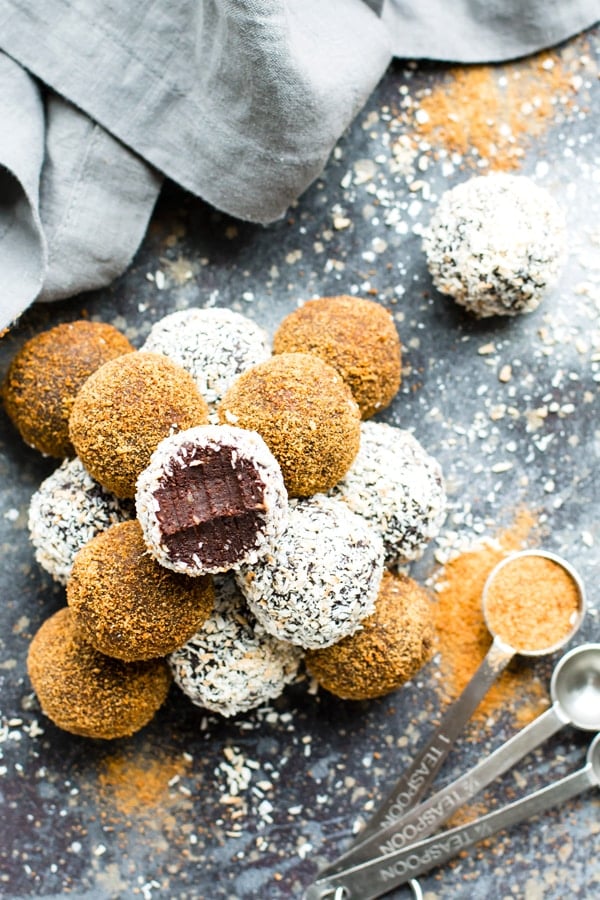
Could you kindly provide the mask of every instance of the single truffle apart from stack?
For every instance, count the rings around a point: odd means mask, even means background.
[[[458,185],[443,194],[422,241],[429,269],[436,287],[479,318],[497,315],[513,315],[534,311],[545,294],[556,283],[566,256],[566,228],[564,214],[547,190],[537,185],[525,176],[493,173],[486,176],[479,176]]]
[[[331,495],[346,503],[351,510],[365,518],[383,539],[386,565],[393,566],[417,559],[422,555],[428,543],[439,533],[446,511],[446,496],[441,468],[437,460],[427,453],[411,432],[380,422],[364,422],[361,427],[360,449],[354,462],[345,476],[331,491]]]
[[[267,632],[280,639],[305,648],[316,648],[330,645],[358,629],[362,620],[372,613],[383,571],[383,547],[381,539],[362,518],[354,514],[341,501],[319,494],[310,498],[290,501],[288,526],[271,555],[255,565],[242,567],[235,576],[251,610]]]
[[[169,314],[154,324],[144,344],[141,349],[166,355],[191,374],[210,408],[215,408],[237,376],[251,367],[268,359],[271,355],[267,335],[258,325],[245,316],[232,310],[220,308],[191,308]]]
[[[149,466],[141,473],[137,483],[136,502],[137,512],[148,548],[160,564],[175,571],[195,575],[225,571],[235,568],[245,562],[252,563],[268,553],[278,539],[287,522],[287,495],[279,465],[263,440],[257,433],[229,426],[209,425],[182,431],[162,441],[152,456]]]
[[[335,368],[349,386],[360,409],[362,418],[366,419],[388,406],[398,391],[401,380],[401,350],[399,337],[391,315],[384,307],[373,301],[345,295],[309,300],[284,319],[275,333],[273,345],[274,353],[291,352],[306,352],[315,354]]]
[[[127,338],[113,326],[103,323],[78,320],[73,322],[60,324],[35,336],[26,342],[13,358],[2,386],[2,397],[7,413],[26,443],[47,455],[59,458],[75,455],[68,429],[69,416],[77,393],[88,377],[106,362],[134,350]]]
[[[253,709],[279,696],[296,675],[302,656],[302,650],[269,635],[256,621],[248,609],[232,575],[215,575],[215,610],[198,632],[180,649],[170,655],[169,661],[175,682],[194,704],[228,717]]]
[[[107,491],[91,477],[79,459],[75,458],[64,461],[40,486],[30,500],[28,522],[30,539],[35,549],[36,560],[57,581],[65,585],[70,574],[75,554],[92,538],[112,525],[131,518],[136,514],[132,501],[119,500],[114,494]]]
[[[259,432],[280,465],[289,496],[301,497],[328,490],[346,473],[358,450],[360,435],[360,412],[349,388],[334,368],[315,355],[303,353],[284,353],[256,366],[239,376],[227,393],[219,407],[220,421]]]
[[[397,689],[412,678],[431,657],[433,648],[434,630],[432,622],[431,602],[425,590],[412,579],[403,575],[397,576],[385,571],[373,614],[364,620],[357,632],[326,648],[307,651],[305,659],[308,671],[324,689],[343,699],[364,700],[385,695]]]
[[[108,490],[123,498],[134,498],[137,477],[148,464],[152,453],[160,441],[171,433],[206,423],[208,419],[208,408],[191,375],[165,356],[147,352],[136,352],[117,360],[106,363],[87,380],[75,399],[69,423],[70,437],[78,455],[91,475]]]
[[[171,683],[171,675],[165,660],[157,659],[145,662],[127,663],[103,655],[82,638],[75,625],[71,611],[64,607],[42,624],[30,644],[27,662],[29,677],[43,712],[60,728],[77,735],[93,738],[112,739],[132,735],[150,721],[165,700]]]
[[[165,656],[184,644],[201,626],[212,610],[214,599],[212,580],[208,577],[192,579],[169,571],[157,563],[148,553],[138,520],[132,520],[112,526],[96,536],[77,553],[67,585],[67,600],[75,623],[83,638],[103,654],[127,661],[142,660]]]

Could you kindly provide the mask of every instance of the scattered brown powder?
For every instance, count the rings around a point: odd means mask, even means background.
[[[111,808],[118,814],[128,817],[154,813],[158,809],[166,809],[181,800],[183,795],[177,788],[180,779],[189,774],[192,759],[182,754],[175,756],[154,752],[151,756],[143,752],[116,753],[107,757],[100,764],[97,779],[99,798],[103,805]]]
[[[435,606],[437,641],[436,649],[440,657],[440,689],[444,701],[452,701],[461,693],[490,648],[492,639],[485,623],[482,607],[482,594],[485,581],[492,570],[507,554],[524,548],[525,543],[533,539],[536,522],[535,518],[528,510],[519,510],[511,526],[497,535],[494,541],[483,542],[471,550],[462,553],[450,561],[441,569],[436,578],[437,602]],[[510,710],[520,727],[535,718],[548,704],[547,687],[535,679],[530,668],[521,667],[517,664],[509,667],[492,687],[478,708],[476,718],[481,721],[500,709]]]

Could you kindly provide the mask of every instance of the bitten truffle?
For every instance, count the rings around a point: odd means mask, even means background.
[[[423,246],[434,285],[476,316],[481,318],[496,315],[512,316],[533,311],[557,280],[566,256],[566,228],[564,214],[549,193],[526,177],[492,172],[460,184],[443,194],[423,239]]]
[[[287,496],[280,467],[263,440],[257,433],[229,426],[207,425],[183,431],[163,440],[153,454],[148,467],[141,473],[137,483],[136,502],[137,512],[148,548],[160,564],[174,571],[194,575],[224,571],[235,568],[244,562],[254,562],[269,552],[279,537],[287,521]]]
[[[167,655],[185,643],[201,626],[212,610],[214,599],[213,583],[209,577],[191,578],[171,572],[158,564],[148,553],[138,520],[132,520],[112,526],[96,536],[76,554],[67,586],[67,601],[77,627],[84,639],[104,654],[127,661],[144,660]]]
[[[170,655],[169,660],[175,682],[194,704],[228,717],[253,709],[279,696],[296,675],[302,656],[302,650],[268,635],[250,613],[232,575],[215,575],[215,609],[200,630],[181,648]]]
[[[308,651],[306,655],[307,670],[326,690],[343,699],[364,700],[382,696],[397,689],[413,677],[432,655],[434,631],[432,621],[431,602],[425,590],[413,580],[403,575],[395,576],[385,571],[373,614],[364,620],[356,633],[329,647]]]
[[[152,453],[162,439],[175,431],[207,423],[208,409],[191,376],[175,363],[163,355],[145,352],[135,352],[123,358],[106,363],[89,378],[77,395],[69,421],[69,433],[77,454],[91,475],[108,490],[122,498],[134,497],[137,477],[148,464]]]
[[[59,458],[76,455],[67,429],[69,417],[77,393],[88,377],[107,361],[131,352],[134,348],[123,334],[109,324],[82,320],[60,324],[35,336],[25,343],[12,360],[2,386],[2,397],[7,413],[26,443],[47,455]]]
[[[276,356],[242,374],[228,391],[219,407],[220,421],[259,432],[280,465],[289,496],[301,497],[328,490],[346,473],[358,450],[360,435],[360,412],[350,390],[336,370],[315,355],[302,353],[284,353]]]
[[[71,612],[68,608],[63,608],[42,624],[30,644],[27,663],[29,676],[43,712],[60,728],[77,735],[93,738],[112,739],[132,735],[149,722],[166,699],[171,681],[170,672],[165,660],[159,659],[146,662],[126,663],[101,654],[82,638],[75,626]]]
[[[346,295],[309,300],[282,321],[274,336],[273,347],[275,353],[306,352],[315,354],[335,368],[349,386],[360,409],[362,418],[366,419],[388,406],[398,391],[401,381],[401,350],[399,337],[391,315],[384,307],[373,301]]]
[[[212,307],[207,309],[191,308],[171,313],[155,323],[141,349],[166,355],[191,374],[211,410],[215,408],[237,376],[251,367],[268,359],[271,354],[267,335],[255,322],[241,314],[229,309]]]
[[[64,460],[53,473],[44,480],[30,500],[28,522],[30,539],[35,549],[36,560],[59,583],[65,584],[70,574],[75,554],[94,536],[114,524],[131,518],[136,514],[132,501],[120,500],[97,483],[88,473],[79,458]]]
[[[446,496],[441,467],[435,458],[428,454],[414,436],[408,431],[380,422],[364,422],[361,428],[361,441],[358,455],[346,475],[331,491],[331,495],[345,502],[352,511],[364,517],[383,538],[386,565],[393,566],[420,558],[429,542],[439,533],[446,511]]]
[[[305,648],[326,647],[358,629],[362,620],[372,613],[383,571],[383,548],[381,539],[362,518],[351,512],[343,502],[322,495],[316,495],[310,498],[290,501],[288,526],[271,555],[255,565],[242,567],[235,576],[252,612],[266,631],[278,638]]]

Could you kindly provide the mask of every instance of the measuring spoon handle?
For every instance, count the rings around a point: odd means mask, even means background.
[[[362,843],[366,837],[396,822],[411,808],[416,805],[434,779],[458,736],[486,693],[513,657],[516,652],[495,638],[483,661],[461,694],[446,711],[438,727],[426,745],[417,755],[409,767],[395,784],[391,792],[367,824],[356,843]]]
[[[590,787],[598,784],[598,778],[590,761],[583,768],[538,791],[460,827],[455,828],[412,845],[402,850],[343,871],[324,880],[318,879],[307,891],[304,896],[305,900],[319,900],[326,897],[333,897],[336,890],[343,889],[344,900],[373,900],[434,867],[441,865],[457,854],[469,848],[481,840],[528,817],[538,814],[557,804],[567,801]]]
[[[493,780],[505,772],[526,755],[569,722],[557,702],[549,709],[499,747],[485,759],[422,803],[409,811],[399,820],[370,836],[337,859],[322,874],[328,875],[377,856],[391,853],[423,839],[431,834],[468,801]]]

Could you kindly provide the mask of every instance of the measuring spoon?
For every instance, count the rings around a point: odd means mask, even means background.
[[[577,615],[568,634],[553,645],[533,650],[514,650],[501,635],[493,634],[493,642],[483,661],[459,697],[448,708],[426,746],[417,754],[412,763],[397,782],[384,802],[369,821],[354,844],[362,844],[367,837],[399,820],[411,808],[416,805],[434,779],[461,731],[489,689],[516,654],[528,657],[537,657],[555,652],[567,643],[579,629],[585,613],[585,589],[579,574],[567,561],[550,552],[538,550],[526,550],[511,554],[505,558],[492,570],[484,586],[482,597],[483,612],[486,617],[486,600],[492,583],[502,568],[519,558],[527,556],[543,557],[562,567],[572,579],[577,589],[579,600]]]
[[[460,827],[454,828],[401,850],[345,870],[322,882],[318,881],[309,887],[302,900],[323,900],[330,897],[340,900],[373,900],[434,867],[438,866],[485,838],[526,818],[543,812],[555,805],[566,801],[591,787],[600,786],[600,733],[589,745],[585,767],[543,788]]]
[[[413,808],[399,820],[369,836],[338,858],[320,874],[319,878],[327,877],[350,866],[399,850],[430,835],[458,809],[494,779],[505,772],[524,756],[566,725],[588,731],[600,731],[600,644],[582,644],[568,652],[559,660],[552,674],[550,688],[552,706],[498,748],[485,759],[424,802]]]

